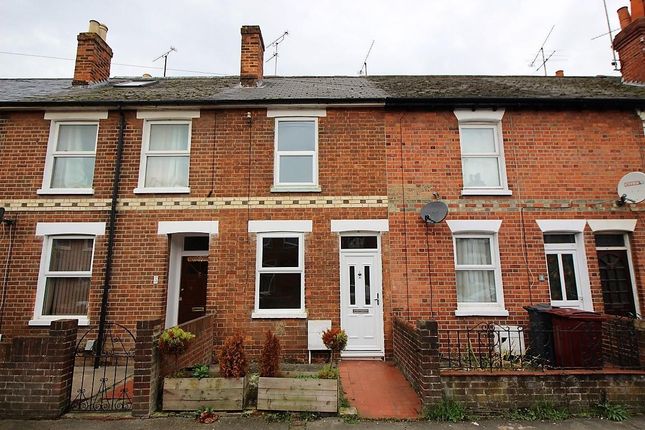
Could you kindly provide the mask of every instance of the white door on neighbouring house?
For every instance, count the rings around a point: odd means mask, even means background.
[[[341,325],[348,335],[348,344],[343,356],[372,357],[378,357],[383,356],[383,318],[382,281],[380,255],[377,236],[342,236],[341,241],[341,274],[340,278],[341,288]],[[375,248],[364,248],[374,243]]]

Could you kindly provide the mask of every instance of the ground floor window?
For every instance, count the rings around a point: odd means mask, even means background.
[[[265,233],[257,235],[256,288],[256,294],[255,303],[256,313],[263,314],[298,312],[304,312],[304,266],[303,235],[291,233]]]

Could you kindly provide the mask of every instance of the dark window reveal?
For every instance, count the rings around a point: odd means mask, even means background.
[[[262,243],[263,247],[262,254],[262,268],[273,267],[298,267],[299,258],[298,245],[299,240],[297,237],[289,238],[263,238]]]
[[[377,236],[341,236],[341,249],[377,249],[378,245]]]
[[[572,244],[576,243],[575,238],[575,234],[544,234],[544,244]]]
[[[209,247],[209,236],[188,236],[184,238],[184,251],[208,251]]]
[[[596,247],[625,247],[624,234],[599,234],[595,236],[595,241]]]
[[[301,305],[301,273],[260,273],[259,300],[259,309],[300,309]]]

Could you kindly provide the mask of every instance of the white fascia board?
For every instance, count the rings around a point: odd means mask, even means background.
[[[277,108],[267,108],[267,117],[271,118],[280,117],[326,117],[326,108],[319,108],[315,109],[309,108],[291,108],[287,109],[283,108],[275,109]]]
[[[108,118],[108,111],[46,111],[44,115],[44,120],[65,121],[75,121],[73,120],[86,121],[92,120],[96,121]]]
[[[217,235],[219,225],[218,221],[160,221],[158,224],[158,235],[164,235],[182,233],[196,233],[212,235]]]
[[[248,222],[248,232],[252,233],[275,232],[289,232],[308,233],[312,231],[312,220],[253,220]]]
[[[448,220],[447,223],[450,229],[453,234],[471,232],[498,233],[502,223],[502,220]]]
[[[586,220],[582,219],[572,219],[568,220],[564,219],[559,219],[557,220],[536,220],[536,222],[543,233],[556,232],[581,233],[585,230]]]
[[[200,110],[137,110],[137,119],[154,120],[187,120],[200,117]]]
[[[469,109],[455,109],[454,113],[457,118],[459,122],[497,122],[501,121],[505,112],[505,109],[498,109],[494,110],[490,109],[479,109],[475,110]]]
[[[39,222],[36,227],[36,236],[60,235],[67,234],[92,235],[98,236],[105,234],[105,222],[89,222],[85,223],[63,222],[59,223]]]
[[[331,220],[331,232],[350,232],[355,231],[378,232],[385,232],[389,231],[389,223],[387,219],[363,219],[359,220]]]
[[[606,219],[598,219],[594,220],[586,220],[589,226],[593,232],[613,231],[630,232],[634,232],[637,223],[637,219],[616,219],[612,220]]]

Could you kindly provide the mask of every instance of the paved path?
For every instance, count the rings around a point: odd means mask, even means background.
[[[397,368],[391,363],[376,360],[366,361],[342,360],[339,368],[342,387],[350,404],[356,408],[361,417],[377,419],[383,418],[416,419],[421,414],[421,403],[417,395],[408,382]]]
[[[244,429],[259,430],[293,430],[297,429],[310,430],[476,430],[543,430],[547,429],[564,430],[645,430],[645,416],[636,417],[622,423],[616,423],[594,419],[573,419],[555,423],[543,422],[525,422],[521,423],[498,420],[459,423],[413,422],[363,421],[348,424],[339,418],[328,418],[310,422],[285,422],[269,423],[262,416],[246,417],[229,417],[221,417],[218,422],[211,424],[200,424],[189,418],[168,418],[104,420],[68,419],[36,421],[0,420],[0,430],[240,430]]]

